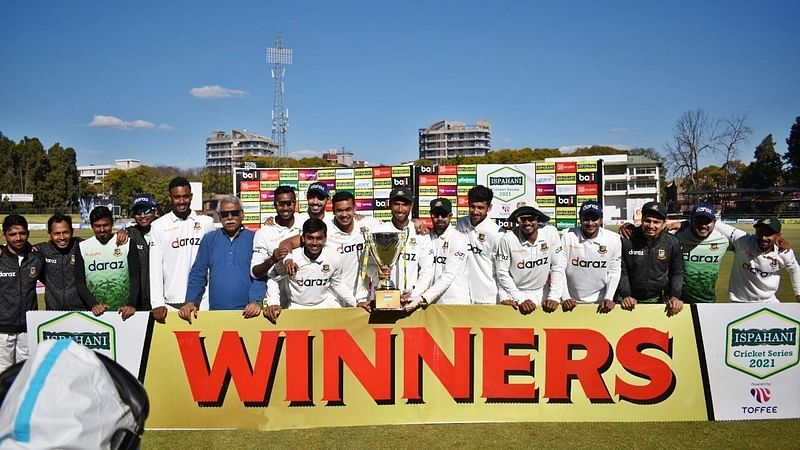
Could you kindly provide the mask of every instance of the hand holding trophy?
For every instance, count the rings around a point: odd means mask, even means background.
[[[391,269],[386,273],[380,268],[384,266],[392,267],[396,262],[402,252],[407,236],[407,232],[375,232],[363,231],[366,249],[372,256],[379,267],[378,274],[380,280],[374,294],[375,309],[382,310],[402,310],[401,293],[391,278]]]

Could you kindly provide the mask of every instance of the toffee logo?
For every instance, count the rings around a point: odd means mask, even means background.
[[[727,327],[725,364],[729,367],[747,374],[759,379],[764,379],[797,365],[799,361],[798,330],[800,330],[800,322],[769,309],[763,308],[729,323]]]
[[[750,389],[750,393],[753,397],[758,403],[767,403],[771,398],[771,392],[769,388],[759,387],[755,387]]]
[[[487,175],[487,187],[491,189],[494,193],[494,197],[505,202],[510,202],[525,195],[526,191],[526,175],[521,171],[508,167],[503,167]]]
[[[37,327],[37,342],[53,339],[71,339],[77,343],[96,351],[116,361],[116,332],[113,326],[86,313],[75,311],[66,313],[41,324]]]

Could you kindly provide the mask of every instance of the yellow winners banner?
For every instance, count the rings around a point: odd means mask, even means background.
[[[275,325],[261,317],[245,320],[239,312],[203,312],[189,325],[170,312],[166,325],[155,324],[147,362],[145,384],[151,403],[148,428],[251,428],[268,430],[298,428],[413,423],[551,421],[653,421],[708,420],[700,366],[690,309],[668,319],[661,305],[639,305],[632,313],[618,308],[608,314],[597,314],[595,305],[579,305],[574,312],[546,314],[539,309],[526,317],[509,307],[493,306],[432,306],[409,315],[388,312],[369,314],[357,308],[326,310],[284,310]]]

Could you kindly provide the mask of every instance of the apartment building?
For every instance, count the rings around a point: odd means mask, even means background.
[[[474,124],[469,125],[463,122],[443,120],[436,122],[424,129],[419,129],[419,158],[432,160],[436,162],[449,158],[460,156],[483,156],[491,150],[491,122],[484,120],[478,121]]]

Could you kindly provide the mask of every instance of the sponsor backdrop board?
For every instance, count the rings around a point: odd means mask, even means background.
[[[468,190],[477,185],[483,185],[493,190],[494,197],[489,217],[498,222],[503,222],[520,203],[531,203],[535,196],[534,164],[481,164],[477,165],[457,165],[415,166],[415,173],[418,201],[417,215],[430,225],[430,202],[439,196],[449,199],[453,206],[453,219],[468,215]]]
[[[800,331],[800,304],[725,305],[702,304],[697,306],[713,404],[714,418],[720,420],[791,418],[800,418],[800,347],[797,342]]]
[[[26,316],[30,353],[34,354],[39,342],[50,339],[71,339],[116,361],[141,380],[144,372],[142,364],[150,312],[138,312],[124,322],[118,313],[110,311],[98,316],[86,311],[29,311]]]
[[[298,203],[297,212],[306,210],[306,192],[310,184],[317,181],[326,183],[332,195],[338,190],[348,190],[356,196],[356,209],[358,214],[375,217],[382,220],[388,220],[390,216],[388,200],[391,189],[400,186],[412,187],[412,166],[383,166],[381,167],[349,168],[284,168],[280,169],[260,168],[236,169],[234,173],[234,192],[242,201],[245,216],[243,222],[248,228],[257,229],[264,220],[274,214],[274,189],[281,185],[288,185],[294,187],[297,193]],[[333,210],[330,201],[327,206],[327,212]]]
[[[596,200],[602,202],[602,161],[579,161],[539,162],[535,163],[535,199],[543,212],[551,217],[551,224],[555,226],[560,230],[578,226],[578,211],[581,204],[587,200]]]
[[[284,310],[275,326],[262,318],[245,320],[239,312],[205,312],[189,325],[171,312],[165,324],[154,327],[145,382],[151,401],[149,428],[238,428],[275,429],[415,423],[573,421],[652,421],[707,420],[707,412],[691,313],[668,318],[660,305],[640,305],[633,313],[618,309],[609,314],[597,315],[595,305],[580,305],[575,312],[546,314],[539,311],[525,317],[511,308],[495,306],[433,306],[406,316],[388,314],[378,321],[356,308],[321,310]]]

